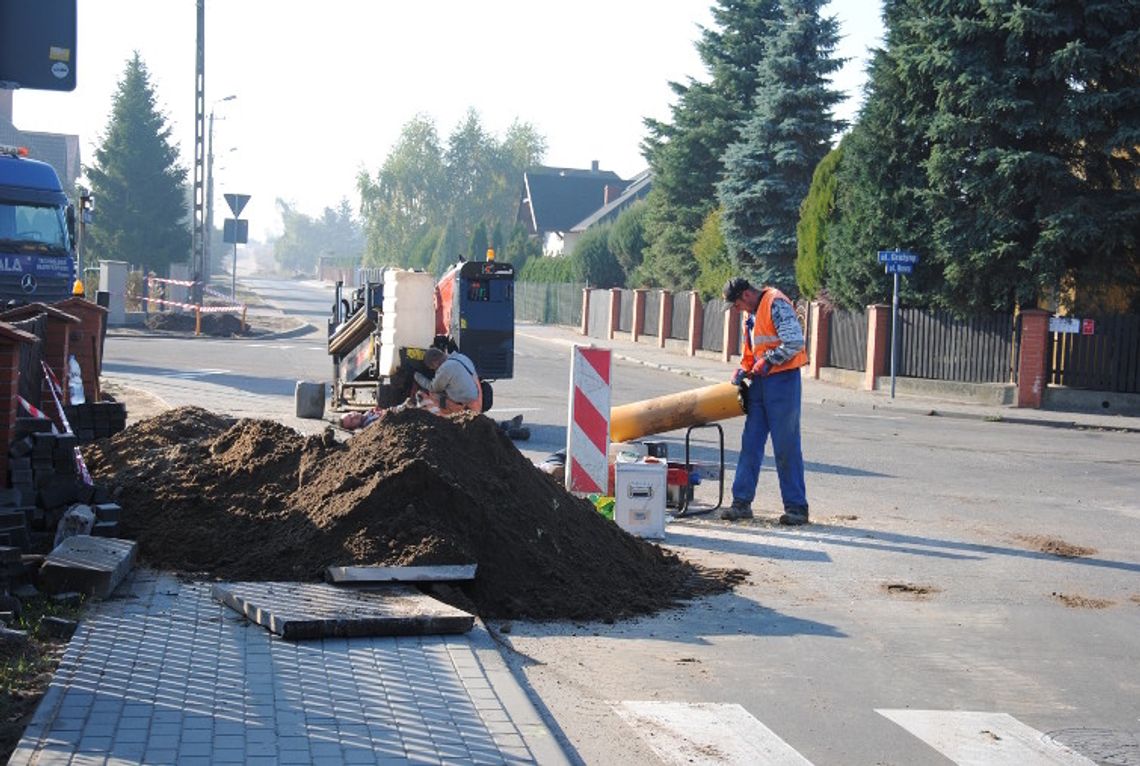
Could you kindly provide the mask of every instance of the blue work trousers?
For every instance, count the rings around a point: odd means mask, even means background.
[[[784,509],[807,509],[800,429],[802,387],[800,369],[792,370],[754,377],[747,393],[748,409],[732,491],[734,501],[749,505],[754,500],[766,443],[770,433]]]

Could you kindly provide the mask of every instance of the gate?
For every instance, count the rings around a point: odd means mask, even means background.
[[[1095,318],[1095,333],[1091,335],[1060,333],[1050,333],[1048,383],[1067,387],[1121,393],[1140,393],[1140,315]]]

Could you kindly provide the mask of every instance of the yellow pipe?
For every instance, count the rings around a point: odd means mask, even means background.
[[[743,415],[738,398],[738,388],[730,383],[723,383],[611,408],[611,441],[626,442],[646,436]]]

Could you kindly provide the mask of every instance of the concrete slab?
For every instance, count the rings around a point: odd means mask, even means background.
[[[58,593],[66,591],[77,591],[95,598],[107,598],[131,570],[137,559],[137,544],[133,541],[79,535],[65,539],[47,557],[39,572],[38,581],[40,589],[49,593]]]
[[[364,585],[376,583],[407,582],[442,582],[466,580],[474,580],[477,564],[465,565],[411,566],[355,566],[341,567],[331,566],[327,568],[325,578],[327,582],[342,585]]]
[[[252,621],[289,640],[313,639],[328,637],[396,636],[465,633],[473,627],[474,616],[429,597],[410,586],[391,585],[380,591],[347,590],[330,585],[313,583],[240,582],[214,584],[211,595]]]

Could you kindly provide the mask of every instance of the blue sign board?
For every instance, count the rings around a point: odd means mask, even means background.
[[[909,274],[913,273],[914,264],[906,263],[885,263],[886,273],[891,274]]]
[[[892,250],[894,251],[878,251],[878,259],[880,263],[889,264],[904,264],[915,265],[919,260],[919,255],[909,251]],[[898,272],[900,273],[910,273],[909,272]]]
[[[51,277],[70,278],[72,274],[72,262],[69,256],[64,255],[54,256],[24,255],[11,255],[5,254],[0,256],[0,273],[32,274],[38,277]]]

